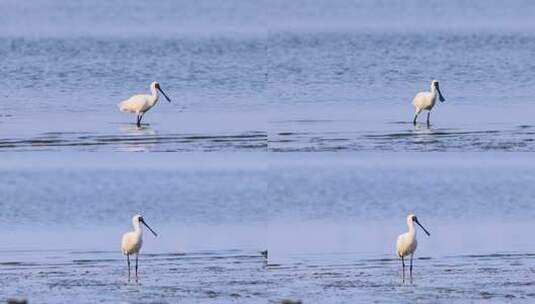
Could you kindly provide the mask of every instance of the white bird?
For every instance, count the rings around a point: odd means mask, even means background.
[[[158,235],[153,231],[144,220],[141,215],[135,214],[132,219],[132,224],[134,228],[134,231],[128,232],[122,235],[121,249],[122,253],[127,256],[128,273],[128,277],[130,281],[130,260],[129,258],[133,253],[136,257],[135,262],[136,262],[135,267],[136,281],[138,276],[138,255],[143,243],[142,236],[143,233],[142,228],[140,225],[141,223],[145,225],[156,237]]]
[[[436,101],[437,93],[441,102],[445,102],[445,99],[441,93],[439,86],[439,82],[436,80],[432,80],[431,85],[431,92],[421,92],[417,93],[413,99],[412,103],[415,108],[415,114],[413,124],[416,125],[417,118],[421,111],[426,110],[428,111],[427,120],[427,125],[431,124],[430,123],[430,115],[431,111],[434,106]]]
[[[158,90],[162,93],[169,103],[171,101],[161,88],[158,82],[155,81],[150,84],[151,95],[135,95],[126,100],[123,101],[118,104],[120,111],[125,112],[136,113],[137,117],[137,126],[140,127],[141,125],[141,120],[144,114],[148,111],[154,106],[155,106],[159,98]]]
[[[419,222],[417,218],[414,214],[409,214],[407,217],[407,224],[409,228],[408,232],[398,236],[396,246],[396,253],[401,259],[403,271],[403,281],[405,281],[405,266],[404,257],[410,255],[410,277],[412,280],[413,257],[417,247],[416,231],[415,228],[414,223],[418,224],[429,237],[430,234]]]

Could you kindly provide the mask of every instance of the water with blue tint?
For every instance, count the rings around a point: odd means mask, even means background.
[[[80,303],[111,302],[133,303],[142,302],[175,302],[178,298],[188,302],[232,303],[236,301],[251,302],[263,302],[268,295],[264,285],[266,260],[262,253],[267,247],[266,175],[261,156],[222,154],[207,156],[183,154],[179,159],[170,154],[154,158],[145,154],[144,158],[99,153],[90,155],[64,152],[59,154],[8,154],[1,165],[0,186],[1,229],[6,232],[0,239],[0,261],[1,275],[0,302],[10,298],[26,298],[32,303],[38,301],[48,303],[76,302]],[[148,224],[159,234],[156,238],[146,232],[139,262],[139,283],[128,282],[125,257],[120,253],[120,240],[122,233],[132,230],[131,217],[136,213],[142,213]]]
[[[406,1],[402,3],[391,1],[236,1],[214,2],[162,1],[149,5],[141,1],[96,1],[89,3],[72,3],[68,1],[48,0],[36,2],[3,1],[0,5],[5,17],[0,20],[1,124],[0,148],[6,150],[161,151],[320,151],[350,150],[425,151],[534,151],[532,113],[534,109],[535,66],[531,58],[535,50],[534,24],[530,14],[535,8],[533,2],[517,0],[506,4],[500,1]],[[162,103],[148,113],[142,129],[132,128],[133,117],[117,112],[116,104],[134,94],[146,93],[151,80],[158,80],[174,101],[170,104]],[[447,101],[433,109],[432,126],[409,124],[414,114],[410,102],[416,92],[428,89],[431,78],[439,79]]]
[[[71,302],[173,302],[177,299],[217,303],[277,303],[285,299],[302,300],[306,303],[338,303],[357,298],[392,303],[420,300],[424,302],[529,301],[533,299],[532,285],[535,258],[532,238],[534,209],[532,204],[535,169],[532,155],[515,153],[451,153],[445,154],[397,153],[283,153],[272,156],[254,153],[181,154],[180,158],[170,154],[127,155],[108,153],[89,154],[67,153],[41,155],[7,154],[0,163],[1,222],[0,251],[0,294],[4,297],[27,297],[32,302],[46,291],[55,291],[45,300],[50,303]],[[130,229],[131,214],[140,212],[159,235],[157,239],[146,233],[140,261],[140,285],[128,284],[125,261],[119,249],[120,235]],[[402,284],[399,261],[394,252],[396,236],[406,230],[405,216],[413,211],[431,233],[430,238],[419,232],[413,284]],[[267,249],[270,256],[266,259],[261,252]]]
[[[347,0],[249,1],[95,1],[79,3],[65,0],[16,1],[0,1],[0,151],[59,151],[63,153],[5,154],[0,163],[0,269],[0,301],[13,297],[52,303],[76,302],[173,303],[177,301],[211,303],[279,303],[288,298],[306,303],[385,302],[463,303],[484,302],[532,302],[535,260],[532,236],[534,168],[531,155],[496,151],[535,151],[535,65],[534,2],[526,0],[500,1],[351,1]],[[130,228],[131,214],[141,212],[160,237],[146,235],[140,262],[140,284],[127,283],[124,257],[119,253],[119,236]],[[415,212],[432,233],[430,238],[420,233],[413,284],[402,284],[399,263],[393,252],[396,235],[406,230],[404,218],[408,212]],[[134,94],[148,93],[151,80],[158,80],[173,102],[161,102],[144,117],[144,125],[137,129],[131,116],[118,112],[116,104]],[[446,101],[435,106],[429,127],[422,121],[413,127],[411,100],[416,92],[428,89],[431,78],[439,79]],[[141,154],[107,153],[111,151],[215,151],[220,153]],[[363,153],[271,153],[267,152],[367,151]],[[488,153],[414,153],[424,151],[481,152]],[[103,153],[87,154],[72,151],[95,151]]]
[[[289,22],[286,27],[278,27],[269,34],[269,57],[268,99],[274,104],[268,139],[271,151],[527,151],[533,151],[533,120],[530,114],[535,111],[535,66],[531,58],[535,50],[534,23],[526,12],[535,10],[532,2],[514,1],[506,5],[500,2],[426,1],[411,1],[400,3],[393,1],[338,1],[297,10],[308,6],[298,2],[287,6],[298,11],[303,20]],[[439,79],[446,102],[437,104],[433,110],[430,127],[425,124],[425,112],[416,126],[411,123],[414,112],[410,101],[418,91],[429,91],[431,79]]]
[[[0,6],[4,16],[0,22],[0,70],[3,76],[0,82],[1,92],[1,147],[8,150],[173,151],[262,151],[266,149],[266,130],[262,112],[266,65],[265,37],[260,14],[255,11],[255,5],[237,1],[221,3],[177,1],[166,1],[150,4],[144,2],[100,1],[84,3],[72,3],[68,1],[45,1],[22,3],[18,1],[3,1]],[[145,125],[140,129],[132,128],[135,117],[118,112],[117,103],[135,94],[149,94],[149,83],[156,79],[174,102],[160,102],[144,119]]]
[[[533,156],[514,153],[459,153],[402,153],[348,153],[288,153],[273,156],[268,176],[270,208],[269,212],[268,245],[270,251],[268,285],[279,292],[279,298],[302,299],[304,303],[347,303],[357,301],[389,303],[421,302],[426,303],[533,302],[533,278],[535,263],[535,248],[532,235],[535,209],[533,207],[535,168],[532,164]],[[407,230],[406,215],[414,212],[431,234],[429,238],[417,227],[418,246],[414,263],[414,276],[411,284],[402,284],[401,263],[395,254],[396,237]]]

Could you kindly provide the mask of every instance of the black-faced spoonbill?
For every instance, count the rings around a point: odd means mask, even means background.
[[[414,214],[407,215],[407,224],[409,228],[408,232],[398,236],[396,246],[396,251],[397,255],[401,258],[403,273],[403,281],[405,281],[405,266],[404,257],[411,255],[410,256],[410,277],[412,280],[413,257],[417,247],[416,231],[415,228],[414,223],[418,224],[429,237],[430,234],[419,222],[417,218]]]
[[[127,256],[128,273],[128,277],[130,281],[130,261],[129,257],[133,254],[135,255],[135,269],[136,281],[138,276],[138,255],[143,243],[142,236],[142,228],[140,224],[144,225],[156,236],[158,235],[150,228],[141,215],[135,214],[132,219],[132,224],[134,228],[134,231],[128,232],[123,234],[121,246],[121,250],[123,254]]]
[[[437,95],[438,93],[439,100],[444,103],[445,99],[441,93],[439,86],[439,82],[436,80],[432,80],[431,85],[431,92],[421,92],[417,93],[413,99],[412,103],[415,108],[415,114],[413,124],[416,125],[417,118],[421,111],[426,110],[428,111],[427,120],[427,125],[431,124],[430,123],[430,115],[431,111],[435,104]]]
[[[157,102],[159,98],[158,91],[162,93],[169,103],[171,102],[170,98],[167,96],[161,88],[158,82],[155,81],[150,84],[151,95],[135,95],[126,100],[119,103],[118,106],[121,112],[125,112],[136,113],[137,117],[137,126],[140,127],[141,125],[141,120],[144,114],[152,108]]]

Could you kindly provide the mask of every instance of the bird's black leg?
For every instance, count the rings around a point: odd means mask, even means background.
[[[127,255],[127,259],[128,275],[128,281],[130,281],[130,262],[129,255]]]
[[[402,268],[402,280],[404,284],[405,281],[405,267],[404,258],[405,257],[401,256]]]
[[[137,118],[137,124],[136,122],[137,127],[140,127],[141,117],[138,113]]]
[[[411,254],[410,261],[410,279],[412,283],[412,278],[413,262],[413,254]]]
[[[135,268],[136,282],[138,278],[138,254],[136,254],[135,264]]]
[[[430,123],[430,117],[431,111],[429,111],[427,117],[427,124],[429,127]]]
[[[416,125],[417,117],[418,117],[418,113],[416,113],[413,120],[413,125]]]

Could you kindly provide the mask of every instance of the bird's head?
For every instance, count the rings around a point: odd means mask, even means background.
[[[142,216],[138,214],[135,214],[132,219],[133,225],[134,227],[138,227],[142,224],[149,229],[154,236],[157,236],[157,233],[147,224]]]
[[[169,103],[170,102],[172,101],[170,99],[161,88],[159,83],[155,81],[154,80],[151,84],[151,91],[153,91],[157,90],[161,92]]]
[[[412,226],[414,222],[415,223],[422,228],[423,231],[429,236],[430,236],[430,234],[423,226],[419,221],[416,215],[412,214],[409,214],[407,217],[407,224],[410,226]]]
[[[137,225],[141,224],[143,217],[139,214],[135,214],[132,219],[132,223],[135,225]]]

